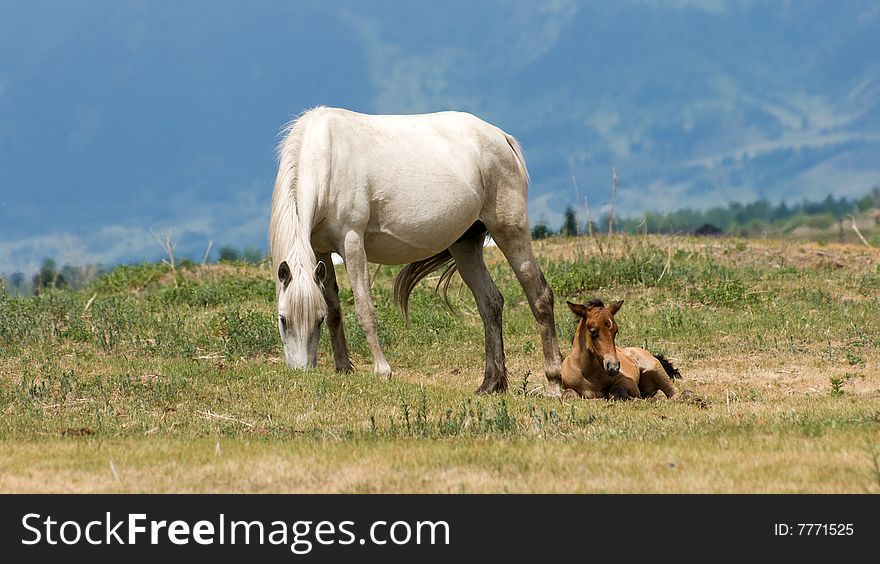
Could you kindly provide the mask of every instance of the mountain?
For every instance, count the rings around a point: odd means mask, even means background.
[[[156,258],[162,251],[149,231],[164,232],[173,227],[179,256],[201,257],[209,243],[265,247],[269,203],[275,172],[274,150],[281,126],[306,108],[322,104],[375,113],[405,113],[455,109],[473,112],[520,138],[533,180],[530,195],[531,220],[559,224],[564,207],[588,196],[594,218],[608,205],[612,165],[620,173],[616,209],[625,214],[766,198],[772,201],[861,195],[880,182],[880,6],[874,0],[782,2],[735,0],[631,0],[615,2],[531,1],[371,2],[290,2],[226,3],[145,1],[120,3],[104,1],[0,3],[0,272],[35,269],[45,255],[64,263],[112,263]]]

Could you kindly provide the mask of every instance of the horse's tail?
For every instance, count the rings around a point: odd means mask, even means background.
[[[449,250],[445,249],[429,258],[407,264],[395,277],[393,285],[393,296],[409,325],[408,308],[409,297],[412,291],[419,282],[428,275],[445,267],[437,284],[437,290],[441,290],[441,294],[448,307],[447,291],[452,276],[457,269]]]
[[[654,354],[653,356],[660,362],[663,368],[667,374],[671,379],[681,379],[681,375],[679,370],[675,368],[672,364],[664,355],[660,354]]]
[[[508,144],[513,152],[515,157],[521,174],[527,185],[529,182],[529,176],[521,146],[515,138],[505,132],[502,132],[504,135]]]
[[[409,324],[408,309],[408,303],[411,292],[420,281],[432,273],[444,269],[439,278],[436,289],[441,295],[447,306],[451,308],[448,298],[448,290],[451,280],[457,269],[450,251],[446,249],[426,259],[407,264],[395,277],[393,285],[393,296],[401,310],[408,325]],[[481,221],[476,221],[457,241],[468,239],[479,239],[481,245],[487,236],[487,229]]]

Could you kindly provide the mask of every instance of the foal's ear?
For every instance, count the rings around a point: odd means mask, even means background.
[[[609,308],[612,315],[615,315],[621,308],[623,304],[623,300],[620,300],[610,305]]]
[[[278,269],[278,278],[281,283],[286,287],[290,283],[292,276],[288,263],[286,261],[282,261]]]
[[[586,317],[588,311],[587,307],[581,304],[571,303],[573,302],[566,301],[566,303],[570,309],[576,316],[581,317]]]
[[[318,261],[314,270],[314,274],[315,280],[319,285],[323,284],[326,279],[327,275],[327,268],[326,264],[322,261]]]

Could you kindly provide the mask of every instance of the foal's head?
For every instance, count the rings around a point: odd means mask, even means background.
[[[315,368],[317,361],[317,351],[321,327],[327,312],[327,306],[323,294],[323,284],[328,266],[318,261],[314,269],[299,264],[293,267],[283,260],[277,267],[275,282],[279,329],[284,348],[286,364],[293,369]]]
[[[614,316],[623,305],[623,301],[616,302],[606,307],[601,300],[593,300],[586,304],[566,303],[579,320],[575,336],[585,350],[601,360],[605,371],[611,376],[616,376],[620,369],[620,362],[616,350],[615,339],[618,329]]]

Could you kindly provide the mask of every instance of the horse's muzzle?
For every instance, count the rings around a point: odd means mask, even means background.
[[[295,356],[289,355],[285,355],[286,365],[291,369],[297,371],[309,371],[315,369],[317,365],[316,359],[311,358],[307,356],[303,357],[300,355]]]

